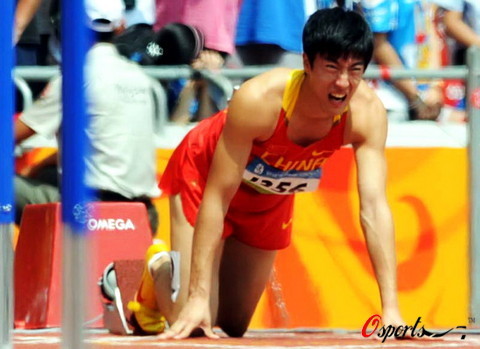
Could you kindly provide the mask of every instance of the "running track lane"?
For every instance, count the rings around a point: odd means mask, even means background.
[[[183,340],[175,340],[165,341],[159,340],[154,336],[118,336],[97,331],[86,336],[87,349],[143,348],[149,348],[153,347],[169,349],[197,348],[202,349],[248,349],[253,348],[270,349],[293,348],[299,349],[328,348],[340,348],[359,349],[382,348],[400,349],[417,348],[434,348],[438,349],[447,348],[480,348],[480,333],[467,333],[465,339],[461,340],[462,334],[458,333],[451,334],[435,340],[430,339],[402,340],[387,339],[384,344],[379,340],[370,338],[366,339],[361,337],[360,333],[344,332],[292,331],[249,331],[244,338],[222,338],[218,340],[212,340],[204,338],[194,338]],[[60,348],[60,330],[42,330],[40,331],[14,331],[14,349],[55,349]]]

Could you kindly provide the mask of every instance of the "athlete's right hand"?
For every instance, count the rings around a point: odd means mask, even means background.
[[[207,337],[215,339],[220,338],[212,330],[210,308],[208,298],[206,299],[202,297],[193,297],[191,296],[181,311],[178,318],[172,326],[158,337],[161,339],[181,339],[189,337],[191,335],[192,331],[198,328],[202,329],[204,333]]]

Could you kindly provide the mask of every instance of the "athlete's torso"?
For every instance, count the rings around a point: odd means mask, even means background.
[[[307,146],[301,146],[291,141],[287,135],[288,124],[293,111],[304,75],[303,71],[293,71],[284,93],[281,110],[274,133],[268,140],[260,142],[254,142],[247,166],[243,175],[243,181],[261,193],[274,194],[293,194],[299,192],[313,191],[317,189],[322,175],[322,167],[325,162],[336,150],[342,146],[345,124],[347,113],[335,116],[331,130],[325,137]]]
[[[240,189],[250,192],[254,190],[259,193],[266,194],[281,194],[285,195],[316,190],[319,184],[322,174],[322,167],[326,160],[338,149],[343,145],[345,126],[348,112],[335,116],[332,127],[325,137],[307,146],[301,146],[291,141],[287,135],[288,123],[294,108],[301,84],[303,80],[303,71],[298,70],[292,72],[284,93],[281,111],[274,131],[271,137],[264,141],[255,141],[243,176],[243,184]],[[226,120],[226,111],[222,111],[214,116],[201,122],[191,133],[188,147],[195,152],[197,168],[201,169],[202,175],[206,178],[215,147]]]

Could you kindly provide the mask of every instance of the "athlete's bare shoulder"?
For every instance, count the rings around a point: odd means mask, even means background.
[[[383,106],[381,102],[374,90],[363,80],[362,80],[359,85],[356,91],[352,97],[350,104],[351,104],[351,108],[358,109],[364,109],[369,107],[376,108]]]
[[[256,96],[264,102],[271,103],[280,103],[279,106],[281,105],[281,101],[286,84],[292,70],[287,68],[275,68],[270,70],[248,80],[242,85],[239,91],[243,91],[247,94],[250,94]]]
[[[351,114],[350,123],[350,134],[348,135],[348,143],[356,143],[364,141],[366,138],[370,138],[373,133],[378,137],[386,136],[387,128],[387,120],[386,111],[381,101],[373,89],[364,81],[361,81],[350,102],[350,108]]]
[[[268,138],[275,127],[281,108],[283,95],[287,81],[292,70],[285,68],[275,68],[252,78],[243,83],[239,89],[234,94],[228,108],[228,119],[239,119],[243,123],[255,130],[256,138],[261,139]]]

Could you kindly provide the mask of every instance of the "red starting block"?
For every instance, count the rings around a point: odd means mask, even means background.
[[[18,242],[15,253],[14,280],[14,295],[15,299],[14,320],[15,328],[32,329],[61,326],[62,278],[62,235],[61,208],[59,203],[28,205],[25,209],[22,217]],[[93,204],[93,215],[88,221],[88,253],[89,265],[88,269],[87,300],[88,306],[87,317],[88,327],[103,327],[102,315],[103,310],[97,281],[108,264],[117,259],[143,259],[148,246],[153,242],[146,209],[143,203],[105,202],[97,202]]]

